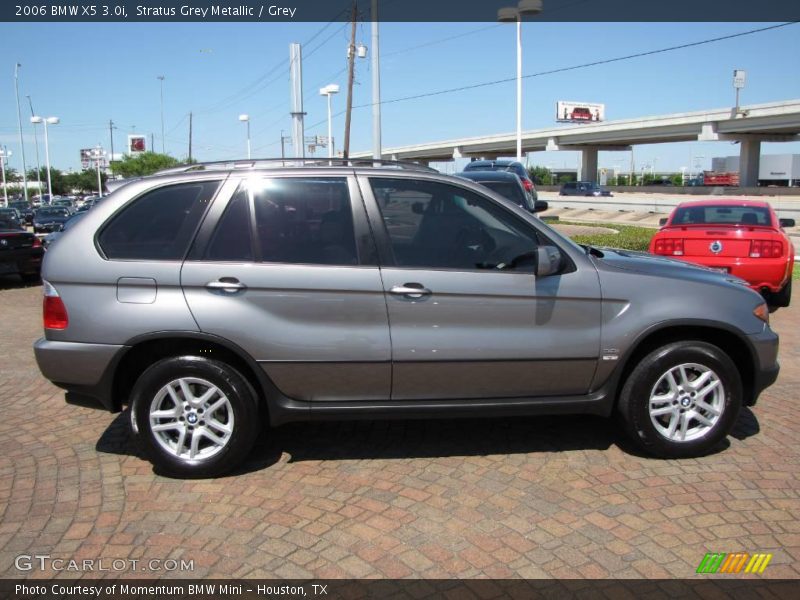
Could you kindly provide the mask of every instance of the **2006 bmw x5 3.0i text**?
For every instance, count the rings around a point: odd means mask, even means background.
[[[706,454],[728,434],[742,406],[753,406],[761,391],[776,380],[778,339],[769,326],[765,301],[742,281],[719,272],[645,254],[578,246],[511,202],[481,186],[413,164],[327,161],[282,163],[270,161],[193,165],[127,183],[94,208],[47,253],[43,267],[45,336],[34,344],[42,374],[75,396],[93,398],[112,412],[130,405],[133,432],[160,472],[181,477],[215,476],[233,468],[246,457],[261,429],[296,420],[558,414],[619,414],[631,437],[651,454],[668,458]]]

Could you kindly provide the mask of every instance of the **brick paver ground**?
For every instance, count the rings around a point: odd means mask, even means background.
[[[47,554],[54,558],[194,559],[195,570],[184,576],[287,577],[526,577],[689,577],[706,552],[763,551],[775,555],[764,576],[797,578],[800,573],[800,509],[798,471],[800,416],[797,405],[800,375],[800,307],[773,314],[774,327],[782,336],[782,374],[753,410],[744,410],[728,447],[711,456],[696,460],[662,461],[637,455],[609,420],[585,417],[476,420],[294,424],[279,428],[261,442],[242,472],[219,480],[179,481],[156,476],[128,441],[128,413],[117,415],[64,404],[63,392],[39,376],[30,345],[40,334],[40,287],[19,287],[11,280],[0,280],[0,575],[50,577],[53,572],[19,572],[13,564],[19,554]]]

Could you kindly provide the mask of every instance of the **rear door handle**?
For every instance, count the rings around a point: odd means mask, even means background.
[[[420,298],[427,295],[431,295],[432,291],[426,288],[422,284],[416,283],[405,283],[407,284],[393,286],[389,291],[392,294],[405,296],[409,298]]]
[[[223,277],[219,279],[220,280],[208,282],[205,287],[210,290],[216,290],[229,293],[233,293],[244,290],[248,287],[237,279],[232,277]]]

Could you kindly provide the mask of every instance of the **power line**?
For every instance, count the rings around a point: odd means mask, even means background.
[[[765,27],[689,43],[617,57],[601,60],[524,75],[522,79],[527,79],[619,62],[708,44],[737,38],[753,34],[777,29],[797,24],[795,21]],[[478,83],[386,100],[381,101],[381,104],[389,104],[465,91],[507,83],[516,81],[516,77],[502,79]],[[308,127],[311,130],[327,122],[327,118]],[[356,105],[352,108],[362,108],[371,107],[372,103]],[[334,116],[341,116],[345,111],[341,111]]]

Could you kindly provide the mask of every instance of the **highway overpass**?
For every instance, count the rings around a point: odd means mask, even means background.
[[[745,187],[757,185],[761,143],[800,141],[800,99],[770,103],[728,108],[557,127],[523,132],[522,143],[524,152],[565,150],[582,152],[581,180],[597,181],[597,151],[628,151],[632,145],[695,141],[736,141],[740,143],[740,184]],[[516,134],[504,134],[473,137],[383,149],[382,158],[401,160],[405,159],[425,162],[450,160],[465,157],[493,158],[516,155]],[[352,153],[353,158],[372,157],[370,152]]]

